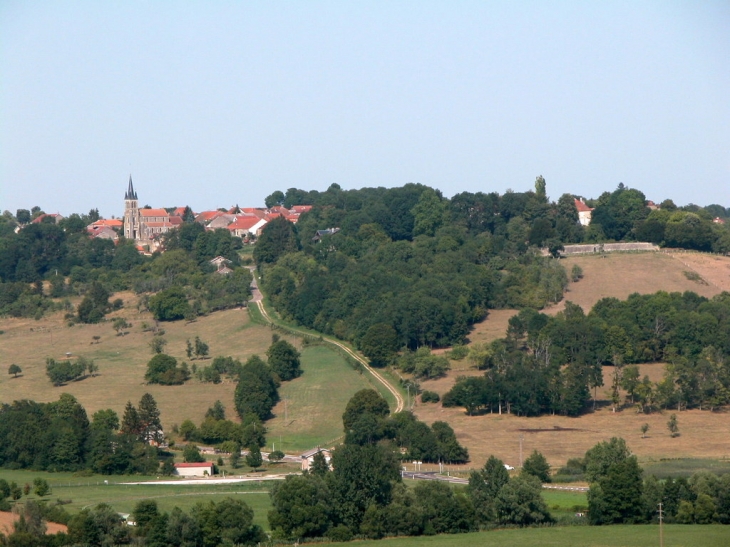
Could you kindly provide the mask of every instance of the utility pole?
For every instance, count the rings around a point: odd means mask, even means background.
[[[664,515],[663,509],[663,505],[661,502],[658,504],[659,510],[658,508],[659,518],[659,529],[660,547],[663,547],[663,513]]]
[[[519,438],[520,444],[520,450],[519,454],[520,468],[524,467],[523,466],[523,445],[524,435],[520,434]]]

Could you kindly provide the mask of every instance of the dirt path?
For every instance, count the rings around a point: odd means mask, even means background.
[[[368,372],[390,392],[394,397],[396,401],[396,407],[394,412],[400,412],[404,409],[405,405],[404,399],[395,387],[385,378],[378,372],[372,368],[364,358],[343,343],[329,337],[322,335],[323,340],[345,351],[351,357],[361,364],[367,372]],[[252,283],[252,300],[258,307],[262,315],[266,321],[272,324],[276,324],[265,308],[263,301],[262,295],[258,287],[256,277],[254,272],[254,280]],[[305,334],[309,334],[298,329],[286,326],[290,329]]]

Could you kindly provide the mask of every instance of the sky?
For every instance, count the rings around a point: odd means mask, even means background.
[[[730,2],[724,1],[457,1],[238,1],[4,1],[0,2],[0,211],[40,206],[45,212],[67,214],[98,208],[104,217],[121,216],[130,173],[141,204],[159,207],[190,205],[195,211],[235,205],[260,207],[271,192],[291,188],[324,190],[335,182],[345,189],[377,186],[394,187],[415,181],[439,189],[448,197],[460,192],[527,191],[539,174],[546,178],[548,196],[555,201],[566,192],[593,198],[622,184],[642,190],[650,200],[730,206]]]

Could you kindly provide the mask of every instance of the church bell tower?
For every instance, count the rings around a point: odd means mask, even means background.
[[[134,191],[131,174],[130,173],[128,188],[125,197],[124,226],[124,238],[136,241],[140,239],[140,218],[138,206],[138,200],[136,192]]]

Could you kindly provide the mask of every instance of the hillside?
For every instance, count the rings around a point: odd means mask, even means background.
[[[639,415],[632,408],[616,413],[600,401],[608,398],[606,391],[610,381],[605,378],[603,387],[598,391],[599,411],[576,418],[546,416],[538,418],[520,418],[506,415],[466,416],[461,409],[442,408],[438,405],[419,405],[415,410],[418,417],[427,422],[444,419],[456,430],[458,439],[469,448],[474,464],[478,465],[493,453],[513,465],[519,460],[519,436],[524,434],[523,451],[525,455],[535,449],[541,450],[552,464],[558,465],[573,457],[578,457],[598,441],[615,436],[625,437],[629,445],[643,460],[696,456],[718,458],[730,458],[730,425],[727,411],[711,413],[695,410],[678,413],[682,435],[675,439],[670,439],[666,426],[668,414]],[[697,253],[643,253],[572,257],[561,261],[569,272],[575,263],[583,269],[584,278],[570,285],[564,299],[581,305],[587,313],[600,298],[609,297],[624,299],[633,293],[676,292],[692,291],[709,298],[724,290],[730,290],[730,258]],[[488,342],[503,336],[515,310],[494,310],[486,320],[476,325],[469,337],[472,343]],[[452,362],[452,369],[447,376],[436,380],[422,382],[422,388],[434,391],[442,395],[450,389],[459,375],[481,375],[479,371],[471,369],[467,360]],[[655,382],[662,377],[663,363],[640,365],[642,377],[645,373]],[[640,427],[644,422],[650,425],[649,439],[641,439]],[[564,301],[545,311],[553,315],[563,309]],[[684,272],[695,272],[704,280],[699,282],[689,279]],[[519,429],[545,429],[550,431],[535,433],[520,432]],[[556,431],[555,427],[572,428],[577,431]],[[606,367],[605,374],[610,374],[610,367]]]

